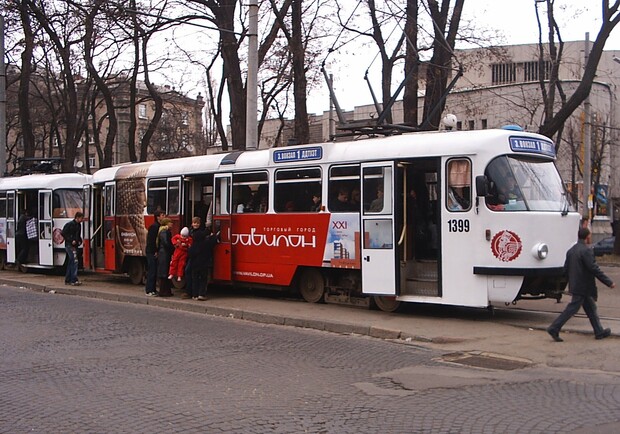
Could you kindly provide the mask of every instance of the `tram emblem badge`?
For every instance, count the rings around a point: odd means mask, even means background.
[[[499,231],[492,239],[491,244],[491,249],[495,257],[504,262],[508,262],[512,261],[518,257],[522,250],[522,243],[520,237],[514,232],[507,230]]]

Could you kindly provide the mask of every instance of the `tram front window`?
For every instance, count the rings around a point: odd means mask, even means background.
[[[487,207],[495,211],[569,211],[573,209],[570,203],[559,174],[553,162],[533,159],[526,159],[514,157],[503,156],[495,159],[490,163],[485,171],[490,187],[486,201]]]

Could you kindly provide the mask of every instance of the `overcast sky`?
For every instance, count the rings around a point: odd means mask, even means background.
[[[534,0],[465,0],[464,17],[473,18],[480,24],[501,30],[509,43],[513,44],[536,42],[537,28],[534,4]],[[601,22],[602,0],[555,0],[556,19],[561,29],[563,40],[583,40],[586,32],[590,32],[590,40],[594,39],[600,28]],[[607,49],[620,49],[620,29],[616,28],[607,43]],[[543,18],[546,13],[546,3],[539,3],[539,12]]]
[[[534,6],[534,0],[465,0],[463,19],[474,21],[477,27],[499,30],[503,35],[503,42],[508,45],[537,43],[538,31]],[[586,31],[590,33],[590,41],[594,40],[600,28],[601,18],[602,0],[555,0],[556,20],[561,30],[562,37],[564,41],[584,40]],[[372,102],[367,84],[363,79],[365,70],[369,64],[370,53],[365,53],[357,58],[348,56],[339,60],[345,64],[334,72],[335,92],[342,110],[351,110],[357,105],[368,104]],[[328,108],[328,89],[323,84],[322,89],[313,90],[308,101],[309,113],[320,113]],[[606,44],[606,50],[620,50],[620,25],[612,33]],[[375,94],[380,95],[378,70],[381,66],[378,59],[373,62],[372,69],[377,71],[370,74]],[[545,20],[546,6],[543,2],[538,5],[541,20]]]

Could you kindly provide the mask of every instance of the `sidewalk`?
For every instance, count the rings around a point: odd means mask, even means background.
[[[620,349],[617,338],[620,322],[610,318],[620,318],[620,290],[612,290],[599,284],[599,311],[604,327],[611,327],[614,336],[603,341],[594,340],[590,324],[584,314],[571,319],[563,330],[564,343],[554,343],[544,330],[557,314],[540,311],[561,312],[570,296],[565,297],[561,303],[549,300],[522,301],[505,309],[498,309],[492,314],[486,310],[424,305],[408,305],[403,312],[388,313],[347,306],[308,303],[281,297],[256,296],[252,291],[219,289],[210,293],[207,301],[184,300],[179,297],[180,290],[171,298],[146,297],[142,286],[131,285],[127,279],[118,276],[81,274],[83,285],[78,287],[64,285],[62,276],[39,274],[34,272],[24,273],[5,270],[0,272],[0,284],[42,291],[52,295],[63,294],[182,310],[190,312],[246,320],[260,323],[300,327],[344,334],[357,334],[452,351],[494,353],[512,357],[525,358],[533,362],[561,366],[594,368],[593,362],[601,369],[620,371]],[[605,272],[620,285],[620,267],[603,267]],[[596,348],[596,352],[587,353],[589,347]]]

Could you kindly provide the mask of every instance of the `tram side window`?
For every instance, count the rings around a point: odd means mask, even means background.
[[[159,179],[155,180],[149,180],[148,184],[147,201],[147,213],[152,214],[157,210],[166,211],[166,199],[167,195],[166,190],[167,184],[165,179]]]
[[[6,204],[6,195],[3,191],[1,194],[0,192],[0,218],[6,218],[7,216],[6,209],[7,211]]]
[[[319,209],[321,204],[315,204],[312,199],[314,195],[321,197],[321,168],[298,169],[285,169],[277,171],[275,177],[274,204],[276,212],[313,212]]]
[[[174,179],[172,180],[168,180],[167,184],[168,184],[168,200],[167,215],[180,215],[180,179]]]
[[[269,188],[268,183],[268,176],[267,172],[253,172],[249,173],[233,174],[233,190],[232,194],[233,208],[233,213],[263,213],[267,212],[268,208]]]
[[[345,166],[333,166],[330,168],[328,185],[328,202],[329,210],[333,212],[360,212],[361,203],[360,196],[360,165],[347,165]]]
[[[74,217],[77,212],[83,212],[82,190],[76,190],[60,189],[54,191],[52,199],[53,214],[53,218]]]
[[[463,158],[453,159],[448,161],[446,170],[447,176],[446,206],[448,210],[453,212],[466,211],[471,208],[471,164],[470,160]]]

